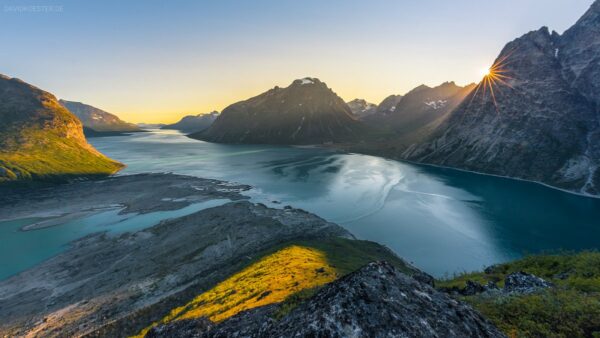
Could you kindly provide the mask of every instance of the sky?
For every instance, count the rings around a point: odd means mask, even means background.
[[[529,31],[545,26],[560,33],[573,24],[592,4],[594,0],[419,0],[301,0],[234,0],[158,1],[152,0],[104,1],[22,1],[0,0],[0,73],[21,79],[65,99],[87,103],[113,113],[130,122],[175,122],[185,115],[221,110],[230,104],[259,94],[277,85],[285,88],[296,78],[318,77],[346,101],[360,97],[377,104],[388,95],[405,93],[422,83],[433,87],[449,80],[462,85],[480,81],[483,70],[490,66],[505,44]]]

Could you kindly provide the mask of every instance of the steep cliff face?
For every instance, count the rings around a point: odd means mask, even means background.
[[[136,132],[141,130],[138,126],[121,120],[120,118],[115,115],[95,107],[79,102],[60,100],[60,103],[71,112],[79,118],[83,125],[83,126],[91,129],[97,132]]]
[[[545,28],[529,33],[507,45],[494,64],[492,71],[433,134],[425,143],[411,146],[401,156],[416,161],[460,168],[494,174],[534,180],[577,192],[596,195],[600,194],[600,122],[598,106],[600,99],[600,77],[594,75],[599,71],[600,39],[600,2],[596,2],[580,21],[562,36],[550,32]]]
[[[83,134],[81,122],[60,104],[53,95],[28,84],[18,79],[0,76],[0,182],[6,181],[51,178],[85,175],[104,175],[111,174],[119,170],[123,165],[104,156],[88,144]]]
[[[320,80],[313,78],[304,78],[293,82],[290,86],[283,88],[276,87],[262,94],[244,101],[226,107],[209,129],[189,136],[213,142],[232,143],[296,144],[315,144],[350,140],[359,138],[364,127],[360,122],[356,120],[347,104]]]
[[[452,299],[446,294],[435,290],[429,285],[400,272],[390,264],[383,262],[372,263],[357,271],[326,286],[314,296],[295,308],[278,320],[272,318],[282,313],[278,305],[259,308],[242,313],[216,325],[205,319],[183,321],[157,328],[150,332],[146,337],[287,337],[291,336],[306,337],[505,337],[502,333],[469,306]]]

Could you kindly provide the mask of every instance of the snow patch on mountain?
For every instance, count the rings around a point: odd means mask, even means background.
[[[432,101],[424,102],[426,105],[436,110],[440,109],[446,106],[447,100],[439,100],[435,101]]]

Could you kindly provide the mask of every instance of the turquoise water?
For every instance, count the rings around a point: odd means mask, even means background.
[[[121,174],[148,172],[170,172],[244,183],[255,187],[249,194],[253,200],[279,208],[287,204],[304,209],[343,226],[358,237],[383,243],[400,255],[426,271],[437,276],[463,271],[470,271],[532,253],[547,251],[600,248],[600,200],[573,195],[532,183],[445,169],[414,165],[372,156],[349,154],[311,147],[287,147],[252,145],[220,145],[193,140],[173,131],[158,131],[121,137],[91,138],[90,142],[102,152],[129,165]],[[0,257],[17,256],[36,262],[63,249],[65,244],[83,234],[65,234],[58,228],[20,233],[16,243],[30,243],[32,250],[2,246]],[[18,229],[17,224],[0,224],[0,236],[3,240],[8,228]],[[48,231],[53,234],[47,238],[42,231]]]
[[[250,193],[255,201],[268,202],[276,200],[313,212],[328,220],[341,224],[358,237],[383,243],[422,269],[437,276],[473,270],[533,253],[548,251],[589,249],[600,248],[600,200],[578,196],[533,183],[433,167],[419,166],[372,156],[340,153],[320,148],[249,145],[218,145],[190,139],[174,131],[159,131],[135,136],[92,139],[93,144],[104,153],[129,165],[124,174],[149,171],[178,173],[245,183],[257,188]]]
[[[67,248],[69,243],[88,234],[98,232],[106,232],[110,234],[119,234],[125,232],[132,232],[152,226],[166,219],[179,217],[229,202],[227,199],[219,199],[193,204],[180,210],[155,212],[146,214],[129,214],[119,215],[120,209],[105,211],[76,220],[67,222],[61,225],[25,232],[19,230],[24,226],[42,220],[34,218],[0,222],[0,280],[24,270],[53,256]]]

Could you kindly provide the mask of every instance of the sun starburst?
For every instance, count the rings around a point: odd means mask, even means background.
[[[496,97],[496,92],[499,86],[505,86],[511,89],[515,89],[510,83],[513,79],[509,74],[507,66],[510,62],[510,58],[514,51],[513,50],[502,56],[489,68],[482,71],[483,79],[477,87],[475,92],[471,99],[470,105],[481,90],[483,92],[482,101],[487,97],[491,97],[492,101],[497,112],[499,112],[498,103]]]

